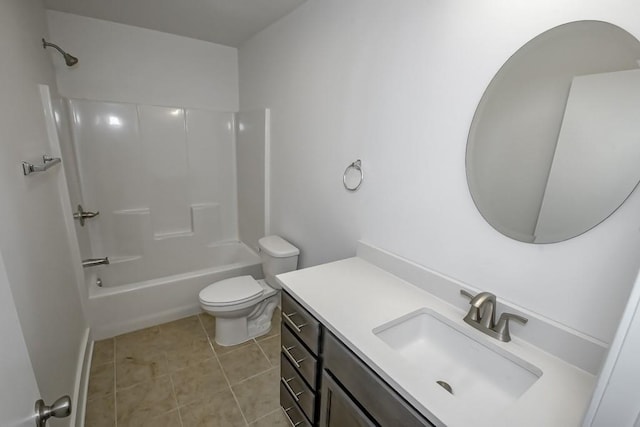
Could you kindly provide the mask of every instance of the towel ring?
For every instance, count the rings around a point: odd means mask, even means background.
[[[347,166],[344,172],[343,177],[343,184],[346,190],[354,192],[359,188],[362,183],[363,179],[363,172],[361,166],[361,160],[359,159]],[[347,183],[347,175],[350,169],[354,169],[359,172],[359,178],[357,183],[354,187],[350,187]]]

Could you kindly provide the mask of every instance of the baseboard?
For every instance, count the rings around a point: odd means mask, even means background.
[[[89,375],[93,350],[93,341],[91,338],[91,328],[86,328],[79,348],[78,361],[75,380],[73,398],[74,400],[72,408],[71,419],[69,425],[77,427],[84,427],[85,410],[87,398]]]

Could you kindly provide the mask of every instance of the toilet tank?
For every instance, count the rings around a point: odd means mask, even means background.
[[[261,238],[259,242],[260,253],[265,280],[273,289],[280,289],[281,287],[275,278],[275,275],[296,270],[298,261],[299,249],[279,236],[272,235]]]

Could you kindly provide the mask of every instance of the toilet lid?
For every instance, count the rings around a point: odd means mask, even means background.
[[[200,300],[204,303],[215,305],[225,305],[244,302],[256,297],[263,293],[263,287],[259,285],[257,281],[252,276],[248,275],[227,279],[211,284],[201,291],[199,295]]]

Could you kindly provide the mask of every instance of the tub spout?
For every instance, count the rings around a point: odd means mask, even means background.
[[[105,258],[91,258],[83,260],[82,263],[83,268],[91,267],[101,265],[106,265],[110,264],[109,258],[107,257],[103,257]]]

